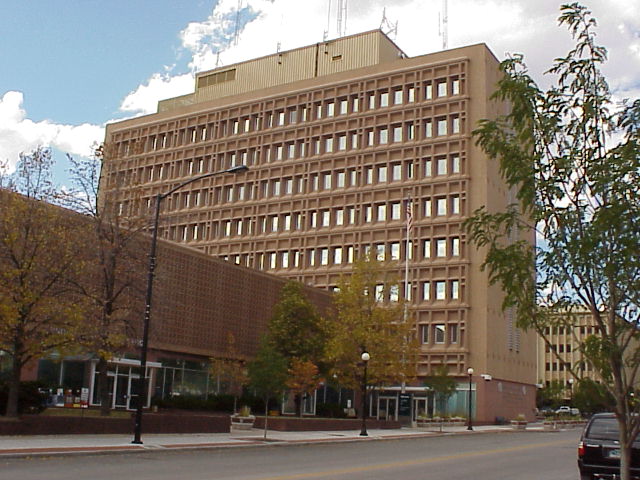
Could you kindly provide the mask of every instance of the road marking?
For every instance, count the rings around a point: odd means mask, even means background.
[[[260,480],[291,480],[328,477],[335,475],[343,475],[371,471],[389,469],[400,467],[413,466],[453,460],[458,460],[463,458],[512,452],[566,444],[567,440],[532,444],[502,448],[469,452],[447,455],[424,459],[407,460],[359,467],[354,467],[306,473],[266,477],[261,478]]]

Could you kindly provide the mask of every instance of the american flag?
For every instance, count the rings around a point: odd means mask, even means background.
[[[413,221],[412,208],[412,201],[410,197],[406,202],[406,223],[407,232],[408,234],[411,230]]]

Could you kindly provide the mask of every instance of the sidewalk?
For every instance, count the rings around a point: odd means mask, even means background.
[[[475,426],[473,431],[468,431],[465,426],[444,427],[442,431],[413,428],[407,428],[387,430],[375,429],[368,430],[368,437],[361,437],[358,431],[328,431],[290,432],[268,431],[267,442],[263,438],[263,431],[258,429],[211,434],[142,434],[143,445],[131,444],[132,435],[55,435],[23,436],[0,436],[0,457],[25,457],[45,455],[95,454],[133,452],[168,449],[193,449],[302,444],[330,442],[369,441],[403,438],[414,438],[458,434],[469,434],[511,430],[510,426],[499,426]],[[534,424],[527,430],[538,430]]]

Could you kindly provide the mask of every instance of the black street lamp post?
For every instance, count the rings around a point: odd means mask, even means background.
[[[472,376],[474,372],[473,368],[469,367],[467,371],[469,379],[468,402],[468,421],[467,430],[473,430],[472,421]]]
[[[366,425],[367,396],[367,370],[368,362],[370,359],[370,354],[366,351],[364,351],[361,356],[364,366],[362,389],[361,411],[362,421],[360,436],[368,436]]]
[[[148,268],[146,297],[143,324],[143,332],[141,349],[140,382],[141,388],[139,394],[135,418],[134,433],[133,444],[142,444],[141,437],[141,431],[143,410],[144,406],[147,402],[147,393],[148,389],[146,375],[149,329],[153,287],[154,273],[156,265],[156,252],[160,207],[162,201],[172,194],[185,186],[202,179],[226,173],[237,173],[247,171],[248,167],[244,165],[239,165],[223,170],[204,174],[190,179],[176,186],[167,192],[156,195],[155,208]]]

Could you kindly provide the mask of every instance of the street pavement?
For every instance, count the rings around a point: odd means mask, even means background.
[[[142,452],[152,450],[163,450],[222,448],[268,446],[313,443],[329,443],[379,440],[446,435],[475,434],[485,432],[512,431],[511,426],[490,426],[474,426],[472,431],[468,431],[466,426],[445,426],[441,429],[404,428],[398,429],[369,429],[367,437],[360,436],[358,431],[322,431],[284,432],[269,430],[265,441],[263,430],[258,429],[244,430],[233,430],[229,433],[167,434],[142,434],[143,445],[131,443],[132,435],[111,435],[107,434],[81,435],[0,436],[0,458],[63,455],[120,453],[129,452]],[[530,424],[525,431],[542,431],[542,424]]]

